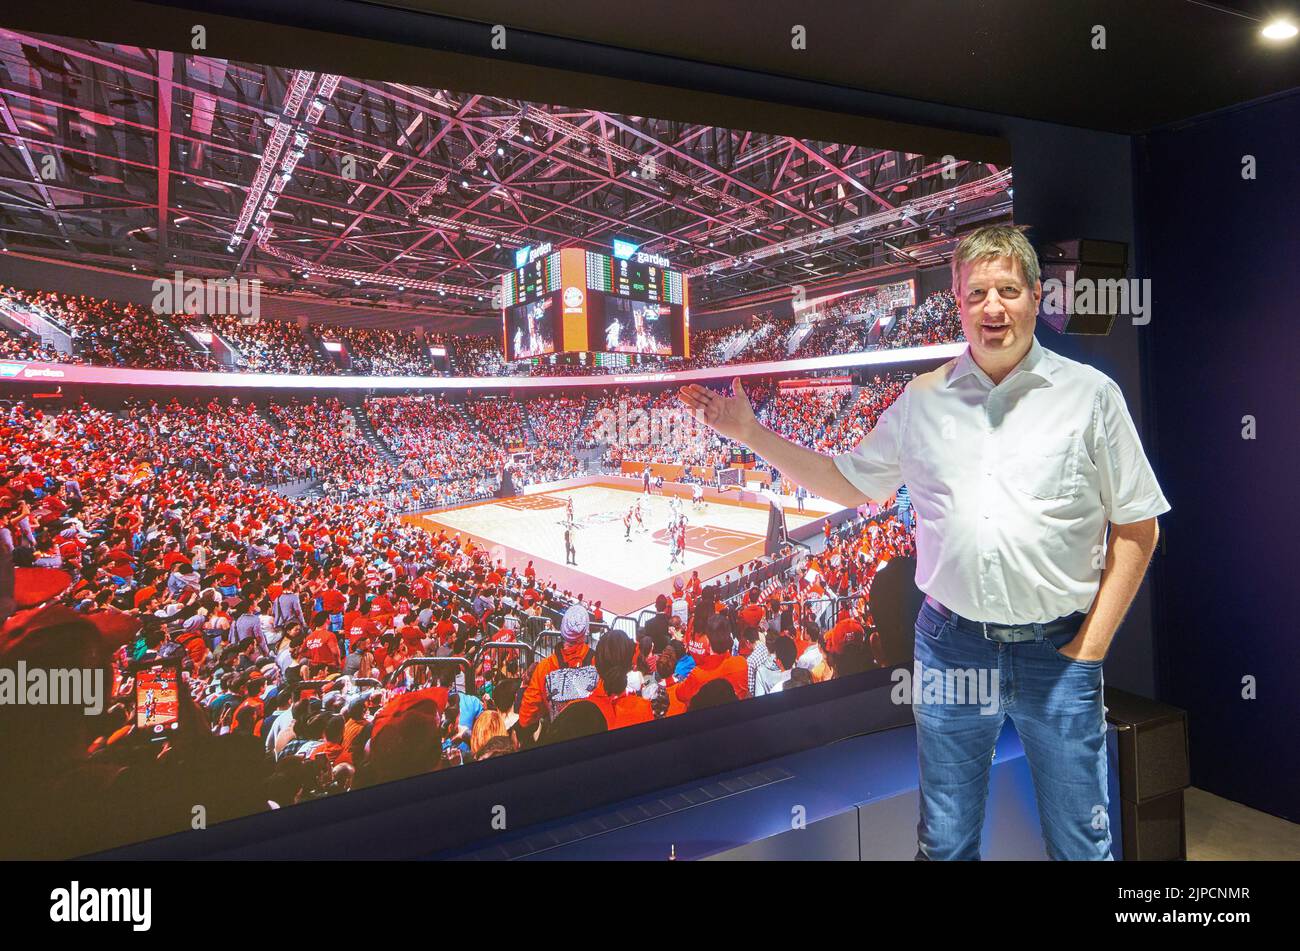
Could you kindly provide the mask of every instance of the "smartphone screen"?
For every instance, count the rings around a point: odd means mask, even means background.
[[[160,665],[136,671],[136,712],[137,728],[159,736],[179,728],[179,670],[171,665]]]

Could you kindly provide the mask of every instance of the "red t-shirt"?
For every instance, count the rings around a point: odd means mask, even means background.
[[[719,678],[729,680],[739,700],[748,697],[748,669],[746,660],[738,656],[730,655],[709,654],[697,659],[696,666],[677,688],[677,698],[687,705],[704,684]]]
[[[610,730],[652,720],[653,714],[650,702],[637,695],[627,694],[611,697],[606,691],[603,683],[599,683],[588,699],[598,706],[604,715]]]
[[[743,622],[752,627],[757,627],[761,624],[764,614],[764,610],[761,604],[757,603],[747,605],[738,612],[738,616]]]
[[[310,633],[304,641],[303,646],[303,655],[310,664],[314,666],[321,664],[332,666],[338,666],[341,659],[336,637],[333,632],[323,629],[319,629]]]

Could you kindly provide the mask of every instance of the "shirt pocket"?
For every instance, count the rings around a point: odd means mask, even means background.
[[[1078,457],[1079,447],[1076,433],[1062,435],[1035,435],[1021,440],[1015,445],[1008,467],[1009,482],[1018,492],[1038,500],[1057,501],[1071,498],[1078,493],[1079,473]]]

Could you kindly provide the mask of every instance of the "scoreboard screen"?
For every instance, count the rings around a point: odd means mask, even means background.
[[[508,361],[564,352],[606,352],[650,357],[689,356],[689,292],[685,275],[668,267],[664,256],[642,252],[625,259],[576,247],[562,248],[553,252],[544,247],[521,257],[520,266],[503,273],[501,280],[501,305],[504,348]],[[534,307],[543,301],[549,306],[544,311]]]
[[[587,289],[636,301],[683,305],[683,281],[681,273],[653,263],[613,258],[593,252],[587,252]]]
[[[604,316],[602,328],[603,347],[606,351],[662,355],[666,356],[674,353],[671,328],[673,316],[671,307],[652,302],[632,300],[610,295],[604,299]]]
[[[538,300],[559,290],[561,281],[559,261],[561,256],[556,252],[539,258],[531,263],[508,272],[503,276],[504,306],[508,308]]]
[[[507,360],[526,358],[554,352],[556,348],[555,309],[553,300],[546,298],[507,308],[505,327],[506,338],[505,349]]]
[[[628,353],[570,351],[538,356],[527,360],[527,365],[537,368],[554,369],[568,367],[591,367],[621,370],[640,364],[662,365],[658,358]]]

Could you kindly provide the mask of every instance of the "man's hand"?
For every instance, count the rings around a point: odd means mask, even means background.
[[[1093,656],[1096,652],[1089,649],[1081,635],[1077,636],[1057,649],[1059,653],[1071,659],[1082,661],[1092,661],[1103,660],[1105,656],[1105,651],[1099,656]]]
[[[732,396],[725,396],[697,384],[691,384],[681,388],[679,398],[697,420],[703,421],[722,436],[747,444],[758,425],[753,409],[738,377],[732,380]]]
[[[742,443],[772,466],[820,497],[834,501],[846,507],[853,507],[868,501],[867,496],[848,481],[839,471],[832,457],[823,455],[783,438],[759,423],[739,378],[732,381],[732,396],[725,396],[694,384],[683,387],[679,392],[679,398],[697,420],[701,420],[722,436]]]

